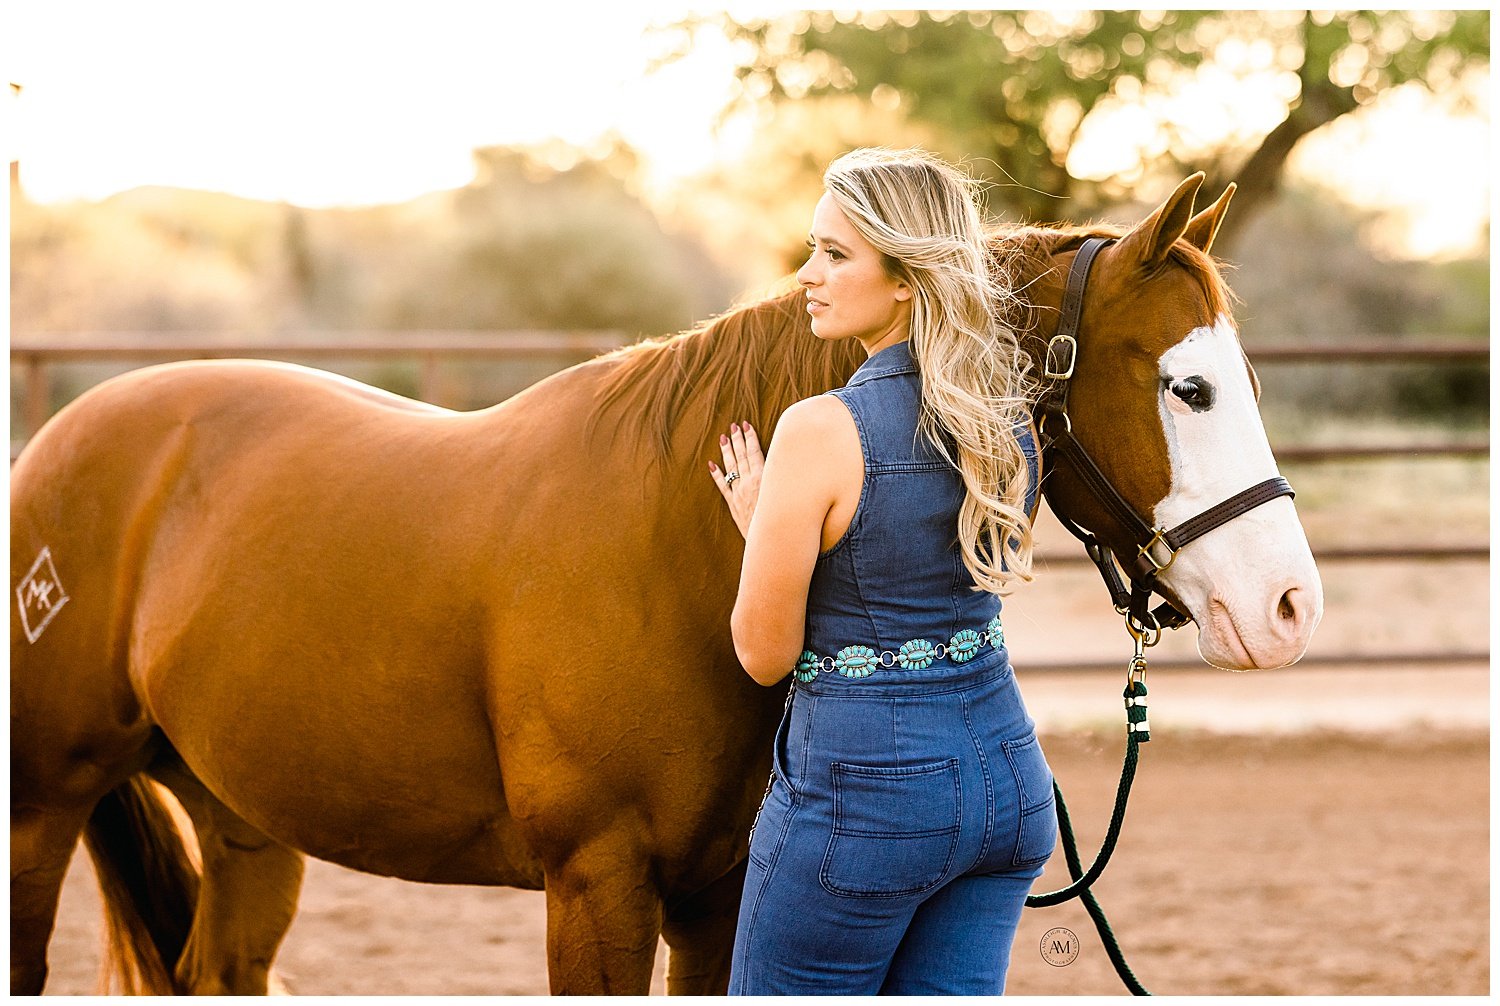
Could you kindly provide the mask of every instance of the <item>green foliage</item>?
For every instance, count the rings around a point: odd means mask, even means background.
[[[1177,177],[1199,167],[1222,177],[1252,167],[1276,177],[1297,137],[1371,100],[1384,89],[1412,80],[1443,88],[1471,65],[1488,64],[1488,11],[1301,12],[1209,11],[1081,11],[1052,13],[1033,11],[919,11],[842,14],[803,12],[764,19],[693,19],[683,23],[684,37],[706,26],[716,27],[741,46],[740,101],[775,101],[849,93],[895,108],[939,131],[944,153],[973,160],[977,169],[1000,185],[995,196],[1005,207],[1033,221],[1080,217],[1127,195],[1146,169]],[[1290,126],[1261,148],[1198,150],[1183,141],[1182,130],[1193,124],[1159,120],[1154,137],[1141,137],[1142,168],[1117,179],[1085,180],[1068,173],[1067,158],[1088,116],[1107,105],[1163,106],[1194,67],[1254,51],[1250,63],[1281,73]]]

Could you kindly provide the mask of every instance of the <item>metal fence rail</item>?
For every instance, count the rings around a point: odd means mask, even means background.
[[[1365,669],[1376,667],[1470,668],[1490,665],[1489,650],[1475,651],[1394,653],[1349,653],[1305,656],[1296,662],[1295,670],[1323,669]],[[1120,673],[1124,664],[1120,659],[1066,662],[1028,661],[1019,666],[1024,673],[1080,673],[1101,672]],[[1152,671],[1189,671],[1206,669],[1210,666],[1199,659],[1152,657],[1149,664]]]
[[[50,414],[52,363],[115,360],[163,361],[246,357],[296,361],[339,359],[362,360],[410,359],[420,362],[419,397],[434,404],[445,405],[436,369],[443,359],[496,360],[552,358],[568,365],[633,341],[620,331],[479,330],[415,330],[411,331],[320,331],[252,337],[200,331],[148,332],[84,332],[63,334],[13,334],[11,344],[12,367],[21,367],[25,388],[23,417],[28,435],[35,432]],[[1253,364],[1372,363],[1472,364],[1489,362],[1488,346],[1429,339],[1381,346],[1358,344],[1259,347],[1248,354]],[[1281,446],[1276,453],[1283,460],[1298,462],[1329,458],[1354,459],[1406,454],[1488,456],[1488,441],[1407,445]]]
[[[34,433],[50,415],[52,364],[119,360],[152,362],[192,359],[255,358],[294,361],[339,360],[363,361],[405,359],[419,363],[419,397],[435,404],[445,404],[437,367],[445,360],[555,359],[560,368],[632,342],[625,333],[613,331],[352,331],[348,332],[310,332],[254,338],[205,332],[90,332],[61,335],[17,334],[11,340],[12,367],[20,369],[24,382],[23,417],[27,433]],[[1440,365],[1488,365],[1489,347],[1434,339],[1385,345],[1355,344],[1259,347],[1248,354],[1254,365],[1365,364]],[[1488,439],[1467,438],[1414,444],[1279,445],[1275,452],[1279,461],[1296,464],[1389,457],[1489,457]],[[1488,544],[1418,544],[1402,547],[1315,546],[1318,562],[1418,561],[1443,563],[1489,561]],[[1299,667],[1464,666],[1489,663],[1489,651],[1310,655]],[[1027,665],[1028,669],[1066,672],[1117,669],[1117,661]],[[1038,555],[1038,563],[1053,568],[1088,564],[1082,554]],[[1153,660],[1153,667],[1186,668],[1203,666],[1195,660]],[[13,459],[24,441],[12,441]]]

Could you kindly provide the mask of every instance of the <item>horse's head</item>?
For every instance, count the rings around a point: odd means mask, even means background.
[[[1073,435],[1132,509],[1153,528],[1171,529],[1278,473],[1258,411],[1259,385],[1239,343],[1225,285],[1207,254],[1234,187],[1195,217],[1192,202],[1204,176],[1189,177],[1152,215],[1097,253],[1085,290],[1066,411]],[[1278,667],[1301,657],[1322,614],[1321,581],[1291,498],[1283,495],[1230,519],[1182,547],[1155,579],[1160,589],[1199,625],[1199,653],[1212,664],[1237,669]],[[1123,558],[1139,562],[1139,537],[1056,451],[1043,485],[1053,510],[1094,532]],[[1079,247],[1077,239],[1057,245],[1049,274],[1037,277],[1028,294],[1041,312],[1037,332],[1046,340],[1062,310],[1066,280]],[[1167,563],[1169,554],[1157,545],[1153,566]]]

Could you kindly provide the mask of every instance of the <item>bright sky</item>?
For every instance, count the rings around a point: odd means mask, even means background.
[[[101,3],[23,0],[0,23],[0,68],[23,88],[16,139],[27,193],[39,201],[99,197],[140,184],[180,185],[311,205],[365,204],[398,200],[469,181],[473,147],[556,138],[584,144],[613,129],[644,150],[658,170],[677,175],[703,167],[713,154],[709,124],[729,94],[728,43],[708,45],[691,60],[648,77],[643,72],[653,52],[642,32],[652,15],[629,5],[588,7],[585,17],[569,18],[567,5],[432,0],[411,4],[256,0],[141,0]]]
[[[566,5],[481,3],[474,0],[426,0],[418,5],[338,0],[130,0],[13,0],[0,23],[0,72],[25,90],[6,112],[5,141],[20,157],[25,191],[40,202],[100,197],[145,183],[211,189],[314,206],[394,202],[470,180],[472,147],[558,138],[583,145],[613,130],[643,153],[651,186],[660,188],[733,152],[745,135],[714,136],[712,124],[733,82],[729,46],[706,31],[691,57],[651,76],[644,71],[655,50],[642,29],[684,13],[662,5],[590,5],[573,21]],[[1336,168],[1357,200],[1402,207],[1400,240],[1416,253],[1435,253],[1475,244],[1488,211],[1488,100],[1480,117],[1462,121],[1434,113],[1418,96],[1320,137],[1322,152],[1300,170]],[[1259,123],[1276,110],[1216,107],[1209,81],[1198,99],[1207,122]],[[1113,152],[1108,130],[1098,130],[1091,149],[1081,144],[1069,166],[1083,175],[1106,167]]]

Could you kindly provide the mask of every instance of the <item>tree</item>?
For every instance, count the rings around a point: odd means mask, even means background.
[[[998,185],[993,198],[1024,218],[1038,222],[1090,214],[1156,175],[1208,171],[1211,192],[1232,178],[1241,186],[1218,246],[1227,247],[1272,194],[1296,141],[1319,127],[1376,99],[1383,90],[1409,82],[1443,90],[1470,69],[1489,65],[1488,11],[1307,12],[1203,11],[1082,11],[1059,13],[1024,11],[797,13],[767,19],[698,18],[679,23],[686,46],[696,30],[715,27],[741,46],[739,102],[779,102],[851,93],[933,127],[947,138],[945,153],[966,158]],[[1285,104],[1280,124],[1248,138],[1219,128],[1217,141],[1206,147],[1189,134],[1204,132],[1207,123],[1174,121],[1168,99],[1209,67],[1269,89]],[[1103,177],[1070,170],[1069,155],[1091,121],[1127,106],[1144,112],[1136,167]]]

